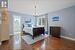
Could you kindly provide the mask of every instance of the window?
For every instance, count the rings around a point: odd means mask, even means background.
[[[1,0],[0,2],[0,6],[3,8],[7,8],[8,4],[8,0]]]

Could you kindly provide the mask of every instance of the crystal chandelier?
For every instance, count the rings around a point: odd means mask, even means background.
[[[34,11],[33,16],[38,16],[37,11],[37,2],[38,1],[34,0]]]

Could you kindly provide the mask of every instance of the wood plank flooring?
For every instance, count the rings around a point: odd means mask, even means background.
[[[22,39],[20,38],[22,37],[16,37],[19,35],[14,36],[10,37],[10,40],[6,41],[5,40],[1,46],[0,45],[0,50],[75,50],[75,41],[71,41],[63,38],[58,38],[52,37],[50,36],[46,38],[43,40],[37,42],[31,45],[26,44],[24,40]]]

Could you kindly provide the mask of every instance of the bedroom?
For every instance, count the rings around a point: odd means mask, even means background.
[[[75,2],[74,0],[70,1],[71,0],[67,1],[68,0],[64,1],[66,0],[61,1],[57,0],[59,1],[56,1],[52,0],[54,1],[49,0],[45,1],[47,0],[40,0],[42,1],[38,0],[28,0],[29,1],[25,0],[18,0],[20,1],[16,0],[17,1],[13,0],[8,0],[9,5],[8,5],[9,21],[8,20],[9,26],[8,25],[9,29],[9,34],[11,35],[8,35],[12,37],[9,39],[12,39],[10,40],[5,41],[7,42],[2,42],[2,45],[0,47],[1,50],[5,49],[9,50],[9,49],[13,50],[18,49],[22,49],[26,50],[30,49],[35,50],[49,50],[47,49],[51,50],[54,49],[56,50],[61,49],[66,50],[64,49],[69,50],[73,50],[75,49],[74,45],[75,47],[75,9],[74,11],[75,7]],[[36,37],[32,38],[32,36],[28,39],[26,40],[30,40],[30,38],[35,41],[36,41],[35,43],[31,42],[32,43],[34,43],[32,45],[28,44],[27,43],[21,36],[21,34],[24,33],[21,31],[25,31],[25,29],[28,34],[28,32],[31,33],[33,32],[33,28],[37,28],[35,29],[38,30],[37,27],[44,27],[43,31],[44,31],[46,38],[39,38],[43,36],[38,37],[37,35],[37,38]],[[60,38],[53,37],[50,35],[51,31],[50,29],[52,28],[49,28],[53,26],[54,27],[59,27],[61,28],[60,32],[61,30]],[[36,5],[37,10],[36,11],[38,16],[36,16],[32,13],[35,13],[35,1],[37,2],[37,7]],[[15,31],[13,31],[17,29],[19,32],[22,32],[22,33],[17,33],[14,35]],[[37,42],[38,41],[34,39],[45,39],[43,40],[41,40]],[[14,23],[18,22],[17,21],[20,23],[16,24],[16,26],[15,28]],[[2,29],[0,29],[0,33],[2,33],[2,31],[1,31]],[[17,22],[14,22],[14,20],[15,18],[16,19],[15,21]],[[0,37],[3,38],[2,34]],[[23,37],[25,34],[22,35]],[[3,28],[5,26],[4,24]],[[1,20],[0,22],[1,24]],[[24,29],[23,27],[24,25]],[[11,36],[15,36],[13,37]],[[20,35],[20,39],[19,37]],[[1,25],[0,27],[1,28]],[[67,40],[68,39],[70,40]],[[10,42],[11,41],[13,42]]]

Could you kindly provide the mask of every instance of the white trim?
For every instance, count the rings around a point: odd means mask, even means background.
[[[0,41],[0,46],[2,44]]]
[[[8,35],[13,35],[21,33],[22,31],[18,32],[14,32]]]
[[[17,35],[19,34],[10,34],[10,36]]]
[[[17,34],[12,33],[14,34],[8,34],[11,36],[16,35],[22,33],[20,32],[14,32]]]
[[[74,41],[75,41],[75,39],[73,38],[68,37],[64,36],[60,36],[63,38],[68,39]]]
[[[9,34],[11,36],[14,34]]]

